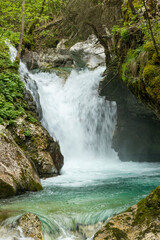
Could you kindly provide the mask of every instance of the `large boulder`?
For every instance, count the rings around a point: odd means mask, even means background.
[[[143,240],[160,240],[160,221],[159,223],[160,215],[160,186],[159,186],[144,199],[141,200],[138,204],[133,206],[127,210],[127,211],[116,216],[110,219],[107,224],[96,233],[94,237],[94,240],[100,240],[104,239],[109,240]]]
[[[62,154],[61,153],[59,144],[52,139],[46,129],[44,129],[39,121],[34,118],[30,115],[24,115],[23,117],[19,117],[16,121],[11,127],[10,125],[10,130],[15,140],[20,147],[22,149],[29,160],[34,163],[40,177],[51,177],[56,175],[59,174],[61,169],[63,165],[63,161],[64,159]]]
[[[105,52],[103,47],[99,42],[95,35],[91,35],[87,40],[83,42],[79,42],[70,48],[70,53],[74,62],[77,67],[82,68],[87,67],[91,69],[93,69],[99,66],[104,66],[105,64]]]
[[[42,188],[40,181],[40,180],[35,169],[30,162],[26,157],[22,150],[21,150],[12,137],[9,131],[5,129],[5,127],[1,125],[0,128],[0,198],[3,198],[16,195],[17,194],[27,191],[34,191],[41,190]]]

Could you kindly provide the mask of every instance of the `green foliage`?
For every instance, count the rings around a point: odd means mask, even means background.
[[[38,121],[36,119],[29,114],[28,114],[26,118],[26,120],[27,120],[32,123],[36,123]]]
[[[121,31],[121,37],[123,41],[127,43],[128,41],[129,43],[130,38],[129,33],[127,28],[122,28]]]
[[[15,121],[11,119],[10,121],[9,119],[9,125],[13,126],[14,124],[15,126]]]
[[[25,20],[24,43],[26,47],[32,48],[34,47],[34,43],[37,36],[32,34],[34,31],[36,29],[43,25],[45,25],[49,22],[53,21],[56,17],[60,15],[65,7],[68,1],[68,0],[63,1],[61,0],[35,0],[26,0],[25,3]],[[18,46],[19,42],[20,34],[21,18],[22,12],[22,1],[20,0],[7,0],[3,1],[0,1],[0,38],[6,39],[10,39],[11,42],[16,46]],[[47,30],[42,33],[43,37],[47,35]],[[32,35],[29,34],[31,33]]]
[[[24,135],[27,137],[31,137],[31,133],[29,128],[26,128],[24,131]]]
[[[121,27],[120,29],[120,26],[116,25],[112,28],[112,34],[113,36],[116,32],[120,31]]]
[[[24,85],[20,79],[20,77],[18,73],[18,65],[10,61],[10,57],[8,52],[8,48],[3,41],[0,41],[0,67],[1,71],[0,76],[0,114],[1,122],[7,120],[15,119],[18,116],[23,115],[25,111],[24,108],[24,102],[25,102],[23,98]]]

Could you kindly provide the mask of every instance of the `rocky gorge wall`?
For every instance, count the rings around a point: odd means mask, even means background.
[[[159,111],[160,107],[159,100],[159,96],[160,92],[159,83],[160,70],[159,65],[159,58],[156,54],[151,38],[145,25],[148,24],[145,13],[145,9],[141,0],[137,1],[133,0],[133,4],[137,17],[132,11],[130,7],[129,1],[124,1],[121,5],[121,13],[123,22],[123,26],[114,26],[111,32],[108,33],[108,40],[105,41],[106,45],[104,45],[108,61],[106,61],[107,68],[99,87],[99,92],[101,96],[105,96],[107,100],[116,101],[117,105],[117,122],[115,131],[113,137],[113,141],[112,145],[122,161],[148,161],[152,162],[160,161],[160,150],[159,146],[160,142],[160,130]],[[159,15],[158,7],[160,2],[158,0],[153,14],[153,5],[151,5],[151,1],[147,1],[148,12],[157,43],[158,48],[159,46],[158,35],[157,37],[158,30],[155,23],[154,16],[158,19]],[[115,5],[119,2],[114,3]]]
[[[154,162],[160,162],[160,147],[159,149],[160,141],[160,122],[157,116],[147,107],[136,98],[129,90],[125,84],[121,79],[118,70],[117,72],[118,67],[116,62],[114,67],[114,65],[112,62],[112,66],[108,68],[106,72],[104,77],[100,83],[99,92],[101,96],[105,96],[107,100],[116,101],[117,105],[117,122],[112,141],[112,145],[122,161],[139,161],[143,162],[145,161]]]

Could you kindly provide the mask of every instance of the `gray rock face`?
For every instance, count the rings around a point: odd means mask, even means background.
[[[103,46],[100,44],[99,44],[98,40],[95,35],[91,35],[86,41],[77,43],[73,46],[70,49],[70,53],[74,62],[77,67],[81,68],[88,67],[89,69],[93,69],[99,66],[105,66],[105,52]]]
[[[38,53],[26,50],[24,54],[22,59],[26,64],[28,69],[31,70],[40,68],[44,69],[47,68],[66,67],[70,67],[73,65],[73,61],[71,56],[70,55],[69,51],[65,46],[66,39],[62,39],[59,44],[58,44],[56,49],[52,48],[49,48],[41,51],[39,55]]]
[[[21,193],[27,191],[34,191],[41,190],[42,188],[39,178],[36,171],[32,165],[26,157],[23,152],[18,146],[15,142],[10,133],[8,130],[6,130],[4,126],[0,126],[0,198],[3,198],[16,195],[16,194]]]
[[[160,162],[160,123],[158,118],[148,109],[140,102],[136,99],[134,95],[128,90],[126,86],[122,81],[119,76],[118,69],[118,65],[112,63],[112,66],[107,68],[104,79],[100,83],[99,91],[101,96],[105,96],[107,100],[116,101],[117,105],[117,122],[115,131],[113,136],[112,145],[122,161],[141,161]]]

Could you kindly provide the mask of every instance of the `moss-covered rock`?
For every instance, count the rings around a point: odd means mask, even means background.
[[[63,165],[63,157],[60,150],[59,144],[52,139],[47,131],[42,126],[38,119],[34,118],[32,115],[28,114],[23,116],[16,119],[15,123],[9,126],[9,128],[16,142],[24,152],[27,157],[35,166],[37,170],[40,177],[49,177],[54,176],[60,173],[60,171]]]
[[[130,208],[125,212],[118,215],[114,217],[101,229],[95,234],[94,239],[95,240],[100,240],[104,239],[113,240],[118,240],[122,239],[125,240],[135,240],[135,239],[139,240],[143,239],[144,240],[159,240],[160,238],[160,225],[159,221],[160,217],[160,186],[159,186],[144,199],[140,201],[137,205],[135,205]]]
[[[4,126],[0,125],[0,198],[3,198],[16,195],[17,194],[27,191],[34,191],[41,190],[42,188],[39,178],[35,169],[30,162],[26,157],[23,152],[18,146],[15,142],[10,133],[8,130],[6,130]]]
[[[137,98],[141,101],[148,107],[160,118],[160,56],[158,56],[155,50],[154,46],[152,42],[147,42],[140,48],[139,52],[138,49],[128,51],[127,57],[125,61],[122,66],[122,78],[125,82],[128,87]],[[135,70],[133,72],[133,66],[135,65],[137,66]]]

